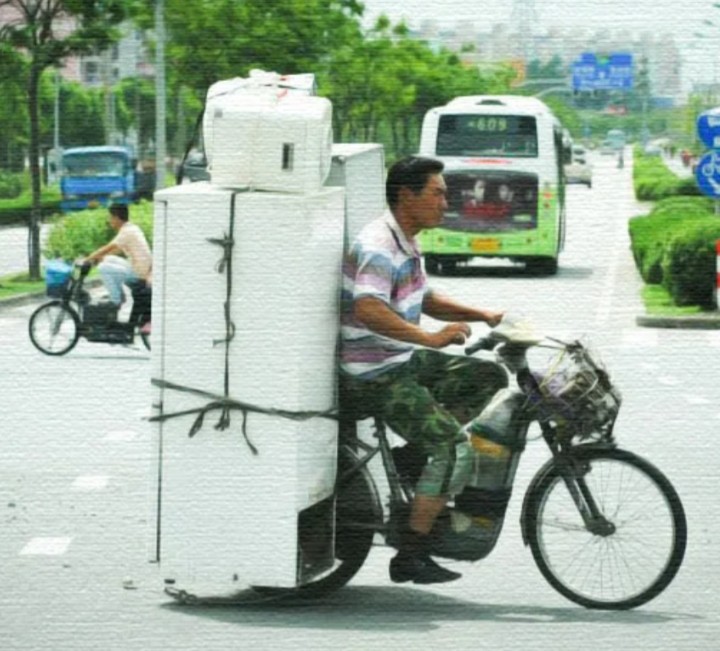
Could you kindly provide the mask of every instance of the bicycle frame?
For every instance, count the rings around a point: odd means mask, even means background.
[[[601,448],[608,449],[617,447],[612,435],[614,420],[603,430],[598,440],[588,443],[572,444],[573,436],[560,437],[556,424],[539,419],[528,399],[521,409],[516,427],[523,428],[519,435],[524,441],[533,422],[539,422],[543,438],[552,456],[536,473],[525,492],[520,519],[523,543],[529,545],[528,533],[532,524],[528,515],[530,498],[536,487],[552,471],[556,469],[562,478],[587,530],[600,536],[610,536],[616,529],[601,513],[584,478],[587,468],[583,460],[585,451]],[[336,493],[348,479],[358,472],[368,472],[375,491],[378,492],[375,480],[366,467],[379,453],[389,490],[389,517],[384,513],[382,505],[378,503],[375,531],[384,535],[388,544],[395,546],[397,533],[395,525],[396,516],[407,510],[414,496],[413,487],[403,480],[396,467],[385,424],[380,417],[375,417],[373,435],[377,440],[377,445],[373,446],[357,436],[356,421],[342,427],[341,445],[347,446],[354,453],[356,462],[337,479]],[[530,374],[525,362],[515,357],[512,364],[521,368],[509,368],[516,373],[518,386],[525,396],[529,398],[533,389],[537,389],[537,380]]]

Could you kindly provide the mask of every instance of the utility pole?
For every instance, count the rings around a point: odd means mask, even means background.
[[[155,0],[156,62],[155,68],[156,110],[156,136],[155,140],[156,150],[156,158],[155,165],[156,171],[155,190],[164,188],[166,169],[166,89],[165,64],[165,34],[164,11],[164,0]]]

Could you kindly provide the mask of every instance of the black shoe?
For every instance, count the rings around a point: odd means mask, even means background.
[[[445,568],[434,562],[430,556],[416,556],[400,552],[390,561],[389,572],[391,580],[396,583],[401,583],[411,581],[417,584],[429,584],[449,582],[461,578],[461,574]]]

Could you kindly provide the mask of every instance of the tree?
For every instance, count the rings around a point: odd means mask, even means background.
[[[40,278],[40,261],[39,228],[41,217],[41,199],[39,90],[42,73],[48,68],[58,65],[68,56],[94,53],[104,50],[120,37],[115,27],[128,16],[135,0],[0,0],[0,10],[4,15],[4,22],[0,28],[0,46],[9,46],[21,53],[26,62],[27,105],[30,123],[29,155],[32,193],[32,206],[29,227],[29,276],[36,280]]]
[[[22,171],[24,158],[23,147],[28,142],[25,136],[27,120],[27,113],[25,93],[21,80],[24,74],[24,62],[19,53],[8,45],[0,42],[0,94],[2,98],[0,105],[0,168],[16,171]]]

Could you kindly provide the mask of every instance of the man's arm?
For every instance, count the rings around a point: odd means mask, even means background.
[[[450,298],[434,291],[428,291],[423,300],[423,313],[436,319],[444,321],[458,321],[462,322],[473,321],[481,321],[486,323],[491,326],[497,325],[505,312],[491,310],[474,308],[457,302]]]
[[[86,257],[83,261],[90,262],[95,262],[100,260],[107,255],[114,253],[120,252],[120,248],[113,242],[111,242],[101,247]]]
[[[451,344],[463,344],[470,333],[470,329],[465,323],[451,323],[438,332],[432,333],[426,331],[414,324],[406,321],[393,312],[383,301],[377,298],[366,296],[358,299],[355,303],[353,313],[354,317],[369,329],[383,336],[394,339],[431,348],[442,348]]]

